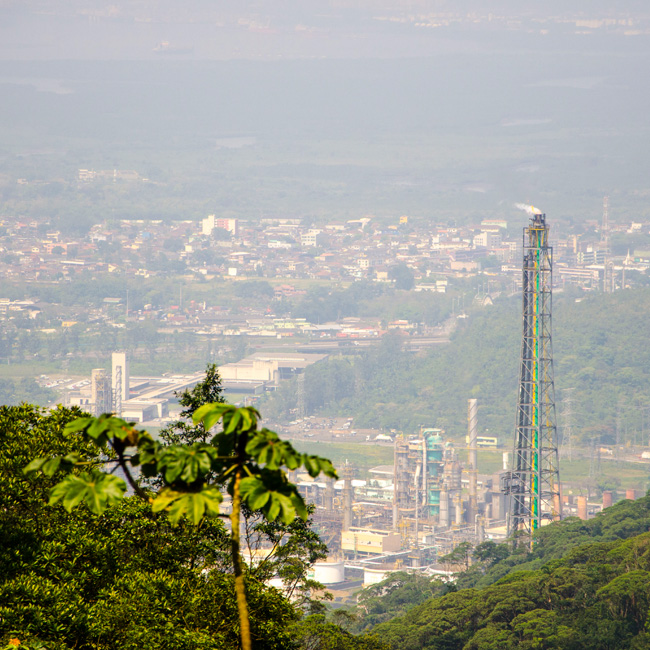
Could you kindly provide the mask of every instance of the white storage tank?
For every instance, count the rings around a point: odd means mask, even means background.
[[[313,579],[325,585],[337,584],[343,582],[345,579],[345,567],[343,561],[324,561],[315,563],[312,569],[309,573]]]
[[[364,567],[363,587],[365,587],[376,584],[381,582],[389,576],[393,571],[389,569],[379,569]]]

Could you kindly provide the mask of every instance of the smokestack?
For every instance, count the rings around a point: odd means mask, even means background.
[[[341,477],[344,481],[343,494],[342,493],[343,507],[343,531],[348,531],[352,524],[353,509],[352,511],[353,497],[353,489],[352,482],[353,470],[347,463],[342,469],[341,473]]]
[[[577,516],[583,520],[587,520],[588,516],[587,511],[587,497],[581,496],[577,496]]]
[[[468,451],[469,467],[469,521],[472,521],[478,510],[477,505],[477,399],[472,398],[468,400],[468,435],[469,447]]]
[[[478,514],[475,517],[475,535],[477,543],[482,543],[485,539],[485,529],[483,521]]]
[[[562,505],[562,488],[560,483],[554,484],[554,489],[555,493],[553,497],[553,509],[554,507],[553,520],[558,521],[562,519],[562,513],[563,509]]]
[[[324,496],[324,500],[323,504],[325,509],[328,513],[332,512],[334,507],[334,498],[335,492],[334,483],[334,479],[330,478],[326,478],[325,482],[326,484]]]
[[[627,489],[626,492],[626,499],[635,500],[636,498],[636,493],[635,489]]]
[[[509,466],[509,452],[505,451],[507,452],[503,452],[502,458],[503,466],[503,471],[507,471]]]
[[[607,508],[612,506],[613,502],[613,495],[612,491],[603,491],[602,497],[603,497],[602,505],[603,509]]]
[[[443,528],[449,528],[449,498],[447,490],[441,490],[440,495],[439,525]]]

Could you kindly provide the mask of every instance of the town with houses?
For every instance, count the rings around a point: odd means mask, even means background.
[[[345,283],[361,280],[392,283],[400,281],[390,271],[399,265],[409,268],[414,282],[401,288],[444,293],[450,280],[481,275],[502,280],[519,280],[518,253],[521,249],[520,218],[514,225],[505,220],[485,218],[464,226],[433,224],[400,216],[392,225],[368,215],[354,220],[328,222],[317,227],[298,218],[265,218],[246,220],[210,215],[199,221],[117,220],[94,225],[85,236],[71,238],[41,221],[22,221],[11,215],[1,215],[0,220],[0,271],[6,280],[25,282],[66,282],[78,276],[124,275],[136,278],[189,274],[210,279],[217,277],[232,279],[253,278],[273,279],[276,294],[293,294],[292,280],[308,280]],[[616,235],[649,234],[650,223],[607,224],[606,233],[599,220],[592,220],[583,234],[552,232],[557,284],[573,283],[587,290],[601,290],[608,263],[612,267],[608,290],[626,287],[632,280],[629,271],[645,274],[650,263],[650,251],[628,249],[616,256],[608,241]]]
[[[466,306],[465,293],[473,304],[489,305],[501,294],[511,295],[520,290],[521,218],[513,206],[512,221],[487,217],[466,225],[434,224],[404,215],[389,221],[368,215],[352,220],[326,222],[317,226],[297,218],[236,219],[213,214],[199,220],[153,221],[123,219],[96,224],[84,236],[72,237],[51,228],[47,222],[20,220],[4,214],[0,227],[0,272],[11,295],[0,296],[0,318],[7,323],[0,353],[4,363],[38,361],[40,348],[48,344],[48,358],[68,369],[73,359],[104,359],[104,368],[121,347],[132,349],[134,363],[167,356],[170,361],[189,356],[178,348],[178,333],[187,333],[186,351],[207,345],[207,360],[218,362],[225,389],[238,398],[254,398],[346,346],[373,346],[385,332],[395,328],[411,335],[408,342],[413,351],[445,343]],[[606,199],[604,218],[587,223],[578,234],[557,228],[552,234],[556,291],[572,285],[586,291],[610,292],[645,283],[650,254],[637,246],[650,231],[650,223],[608,223]],[[137,421],[165,421],[169,416],[168,403],[179,392],[201,381],[205,358],[191,367],[176,368],[181,374],[161,373],[163,377],[131,377],[131,385],[98,368],[85,380],[73,371],[53,379],[45,372],[37,382],[56,392],[56,399],[103,413],[109,406]],[[294,313],[292,308],[316,286],[327,292],[352,286],[355,282],[376,283],[405,292],[428,292],[451,304],[439,322],[419,323],[407,314],[389,319],[340,315],[322,322]],[[186,284],[226,287],[234,298],[226,304],[209,291],[202,301],[182,293]],[[150,340],[128,340],[129,329],[139,323],[149,323]],[[129,299],[144,285],[161,288],[149,301]],[[75,285],[91,282],[92,300],[85,294],[74,297]],[[125,355],[121,367],[127,377],[129,361]],[[254,345],[237,345],[236,340],[260,341]],[[116,404],[116,382],[121,384],[120,403]],[[82,180],[93,176],[81,169]]]

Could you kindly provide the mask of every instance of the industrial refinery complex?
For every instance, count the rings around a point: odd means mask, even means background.
[[[390,571],[411,570],[449,576],[459,568],[439,560],[464,541],[474,545],[487,540],[502,541],[508,538],[530,547],[537,528],[572,514],[584,518],[612,503],[613,493],[604,491],[602,504],[588,503],[587,497],[561,493],[553,371],[552,324],[553,258],[545,214],[527,205],[530,221],[523,234],[522,301],[522,335],[518,397],[513,440],[498,450],[498,438],[479,434],[479,399],[467,399],[467,437],[462,447],[447,438],[444,429],[424,425],[417,432],[358,436],[347,421],[340,430],[329,420],[330,437],[349,434],[360,444],[392,445],[393,464],[374,467],[363,473],[347,462],[338,468],[339,480],[317,480],[296,472],[292,477],[307,501],[314,504],[313,523],[331,553],[327,562],[316,564],[314,577],[330,587],[362,580],[364,585],[380,581]],[[113,352],[111,374],[103,369],[92,370],[91,380],[71,389],[66,401],[98,414],[111,411],[129,420],[143,422],[168,418],[170,405],[181,392],[191,388],[204,378],[203,373],[160,377],[130,377],[127,353]],[[324,360],[328,354],[258,352],[236,363],[225,364],[219,368],[225,390],[250,395],[273,389],[284,379],[300,376],[308,365]],[[478,449],[483,446],[502,454],[501,470],[491,473],[480,472]]]
[[[394,465],[370,469],[370,480],[356,480],[353,468],[347,465],[341,468],[339,482],[309,482],[305,476],[299,485],[308,499],[317,505],[314,520],[339,566],[364,570],[364,585],[380,581],[390,571],[409,569],[450,576],[458,567],[438,561],[462,542],[477,544],[488,539],[498,542],[509,538],[522,545],[532,546],[534,532],[540,527],[570,514],[583,518],[613,503],[612,491],[604,491],[602,504],[589,504],[586,497],[561,494],[554,388],[552,344],[552,254],[545,215],[531,206],[525,206],[532,220],[524,230],[522,300],[522,339],[518,398],[512,454],[503,451],[503,470],[491,475],[481,474],[478,459],[478,446],[496,446],[497,439],[478,436],[478,399],[467,400],[467,463],[459,462],[459,452],[441,429],[423,427],[417,434],[397,436],[394,441]],[[325,563],[322,578],[331,579],[334,565]],[[625,497],[636,498],[633,489]]]

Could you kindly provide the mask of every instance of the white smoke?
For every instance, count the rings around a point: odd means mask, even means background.
[[[523,203],[519,203],[515,204],[516,208],[524,211],[531,216],[540,215],[543,213],[540,210],[531,205],[521,204]]]

